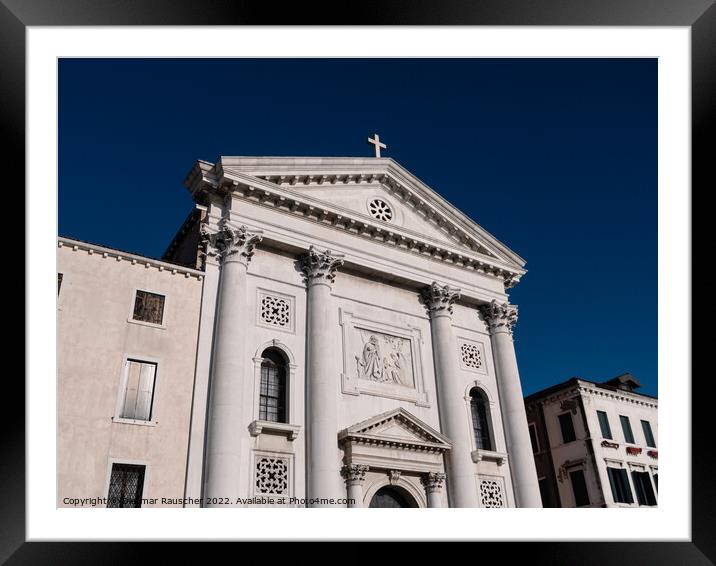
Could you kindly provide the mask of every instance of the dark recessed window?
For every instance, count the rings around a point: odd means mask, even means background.
[[[116,463],[112,467],[108,497],[107,508],[136,508],[141,507],[141,502],[145,471],[145,466],[139,465],[120,464]]]
[[[621,415],[619,416],[624,436],[625,442],[632,444],[636,443],[635,442],[629,418],[630,417]]]
[[[63,274],[62,273],[58,273],[58,279],[57,283],[58,285],[57,290],[57,294],[59,295],[63,278]]]
[[[259,420],[286,423],[286,400],[287,364],[282,354],[274,349],[267,349],[262,355],[260,390]]]
[[[470,393],[470,401],[473,431],[476,448],[489,451],[493,450],[490,435],[487,402],[485,396],[478,388],[473,388]]]
[[[656,446],[655,440],[653,434],[650,422],[641,419],[641,423],[645,438],[647,447],[651,447],[655,448]]]
[[[586,506],[590,504],[586,483],[583,470],[576,470],[569,473],[571,483],[575,499],[575,503],[577,507]]]
[[[571,413],[565,413],[558,416],[563,442],[563,443],[567,443],[576,440],[576,435],[573,422]]]
[[[544,508],[552,507],[550,498],[549,493],[548,478],[540,478],[538,482],[542,504]]]
[[[658,505],[656,499],[652,486],[649,473],[647,472],[632,471],[632,479],[637,498],[639,505],[650,506]]]
[[[624,503],[633,503],[633,498],[626,470],[618,468],[607,467],[608,476],[614,501]]]
[[[536,426],[534,423],[529,423],[529,431],[532,448],[533,453],[535,454],[539,453],[539,442],[538,442]]]
[[[139,321],[160,325],[162,324],[163,318],[165,300],[165,296],[159,294],[138,290],[136,295],[133,313],[133,319]]]
[[[609,423],[607,413],[603,411],[597,411],[598,418],[602,436],[605,439],[613,439],[612,434]]]

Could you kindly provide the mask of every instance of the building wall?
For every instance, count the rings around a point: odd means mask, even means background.
[[[63,498],[107,497],[111,462],[139,463],[147,465],[143,495],[146,500],[160,498],[183,498],[202,284],[201,273],[181,269],[173,273],[172,266],[107,249],[63,239],[58,249],[57,268],[63,277],[58,302],[58,505],[63,506]],[[151,424],[133,424],[117,421],[124,367],[127,357],[158,363]],[[137,288],[166,295],[163,326],[157,327],[132,321],[132,311]]]
[[[416,290],[341,268],[337,275],[332,294],[333,342],[330,349],[335,373],[339,422],[336,432],[367,419],[401,406],[436,430],[441,431],[434,369],[429,317]],[[241,490],[248,498],[254,495],[256,457],[266,454],[290,458],[292,473],[291,496],[305,498],[306,419],[305,410],[305,359],[306,289],[302,275],[297,268],[295,255],[259,245],[249,265],[246,292],[249,317],[247,321],[245,375],[253,377],[246,380],[244,390],[243,423],[237,432],[244,460],[242,469],[248,471],[241,479]],[[419,389],[424,393],[421,399],[405,399],[388,391],[377,394],[353,391],[349,378],[355,374],[356,357],[360,357],[361,351],[348,337],[353,324],[364,324],[388,333],[394,332],[414,335],[416,348],[412,353],[418,368]],[[495,452],[507,453],[488,329],[473,308],[455,304],[454,314],[455,356],[460,358],[460,344],[469,343],[478,346],[482,357],[480,368],[462,367],[457,376],[465,393],[465,420],[470,425],[469,390],[476,385],[484,391],[489,401],[491,417],[491,434]],[[299,426],[298,438],[292,441],[281,435],[269,434],[252,435],[250,428],[252,422],[258,419],[259,377],[256,361],[264,349],[275,345],[287,354],[294,366],[289,391],[289,424]],[[504,490],[506,504],[514,505],[509,464],[497,465],[492,459],[475,463],[475,490],[479,489],[480,477],[499,478]],[[290,304],[290,321],[286,328],[267,323],[261,317],[261,301],[266,296],[284,299]],[[203,382],[197,377],[196,417],[192,436],[198,453],[205,436],[204,419],[207,395],[198,392],[206,389],[209,375]],[[207,286],[218,279],[217,266],[207,264]],[[197,457],[193,462],[190,475],[196,478],[202,474],[202,460]],[[369,494],[372,484],[384,478],[372,472],[367,477],[364,492]],[[200,497],[201,482],[195,482],[191,497]],[[336,443],[336,461],[343,462],[343,449]],[[418,479],[412,478],[416,489],[422,489]],[[443,491],[443,504],[447,507],[447,496]],[[206,350],[199,357],[211,355]],[[211,296],[210,288],[204,294]]]
[[[550,448],[551,444],[551,440],[547,433],[544,411],[542,404],[538,402],[531,405],[527,405],[527,411],[528,427],[533,427],[536,435],[537,445],[533,449],[538,479],[540,486],[540,490],[543,506],[547,508],[554,508],[561,507],[561,503],[559,495],[559,489],[554,471],[554,467]]]
[[[474,487],[478,501],[485,483],[493,504],[498,486],[505,506],[515,505],[499,395],[489,333],[477,310],[480,304],[509,301],[505,291],[505,270],[478,262],[468,265],[461,253],[424,247],[404,237],[401,246],[387,238],[366,238],[360,223],[352,222],[340,229],[323,222],[316,208],[302,216],[291,213],[291,206],[263,206],[263,197],[237,191],[228,195],[223,189],[200,195],[201,204],[180,229],[165,257],[191,266],[202,264],[203,272],[141,258],[116,260],[116,254],[61,248],[59,262],[70,288],[60,300],[61,482],[63,492],[91,488],[94,495],[105,496],[109,465],[114,457],[148,464],[145,497],[203,497],[205,485],[208,409],[210,404],[218,297],[224,295],[218,258],[193,255],[200,240],[199,221],[215,232],[224,220],[264,234],[234,292],[246,297],[237,303],[244,329],[232,338],[243,353],[240,411],[231,412],[232,431],[241,453],[238,492],[247,499],[257,494],[256,462],[272,459],[287,462],[290,479],[289,496],[306,497],[306,286],[297,260],[311,246],[345,255],[328,300],[332,338],[320,363],[331,366],[336,388],[336,470],[346,461],[337,437],[342,430],[400,407],[439,433],[445,417],[438,402],[430,319],[419,293],[434,281],[462,289],[462,301],[454,305],[452,346],[457,369],[448,379],[457,383],[465,427],[461,439],[473,447]],[[421,208],[423,199],[394,199],[371,175],[367,185],[358,187],[306,188],[314,197],[337,198],[343,211],[364,214],[367,200],[382,195],[395,209],[394,225],[419,238],[470,254],[477,248],[459,248],[463,240]],[[157,423],[151,426],[114,422],[123,362],[130,355],[159,361]],[[268,347],[281,350],[289,366],[287,427],[268,425],[259,420],[259,391],[262,355]],[[167,323],[160,329],[131,322],[132,295],[137,287],[167,295]],[[470,408],[470,390],[477,386],[487,399],[492,450],[476,450]],[[390,379],[370,381],[359,377],[365,345],[372,337],[382,342],[384,359],[392,360]],[[427,466],[403,475],[407,491],[421,492],[419,474],[443,469],[441,462],[423,462]],[[370,468],[363,490],[368,495],[386,481],[386,471]],[[265,300],[285,310],[279,319],[264,316]],[[394,449],[396,459],[410,460],[409,450]],[[77,405],[77,415],[73,411],[73,396],[85,395]],[[88,413],[83,407],[91,399],[99,399]],[[171,376],[173,387],[166,393],[166,376]],[[447,490],[442,490],[442,504],[447,505]],[[511,264],[504,256],[498,263]]]
[[[305,334],[306,316],[306,287],[297,259],[308,246],[314,244],[319,248],[346,249],[346,264],[339,269],[332,289],[330,306],[334,339],[329,348],[335,378],[339,420],[336,435],[343,429],[390,410],[402,407],[441,433],[429,315],[420,300],[420,288],[401,279],[402,265],[393,263],[396,278],[389,279],[384,272],[353,269],[354,249],[366,256],[387,259],[385,246],[269,210],[244,201],[215,199],[207,207],[209,226],[213,229],[219,219],[230,213],[235,225],[245,224],[264,233],[264,240],[258,245],[248,266],[246,296],[249,315],[247,321],[245,374],[254,378],[246,380],[244,390],[243,423],[237,432],[243,460],[241,469],[247,471],[240,479],[240,490],[248,497],[254,495],[256,458],[266,454],[289,459],[292,472],[290,495],[301,498],[306,496]],[[464,419],[471,431],[469,396],[470,387],[479,386],[489,399],[493,451],[503,454],[507,452],[489,333],[475,306],[456,304],[453,313],[454,351],[457,359],[461,358],[461,345],[467,343],[477,348],[482,358],[478,369],[460,364],[459,374],[455,376],[464,392]],[[362,344],[356,341],[361,334],[356,327],[365,327],[377,332],[402,336],[411,341],[411,353],[416,365],[416,392],[390,391],[387,386],[379,392],[361,390],[355,380]],[[210,258],[205,265],[206,280],[197,366],[197,382],[187,480],[187,496],[199,498],[203,492],[205,424],[210,376],[211,345],[220,272],[219,265]],[[298,427],[297,439],[291,440],[285,435],[269,433],[251,434],[251,423],[258,418],[258,371],[255,358],[275,340],[295,365],[289,391],[289,424]],[[499,482],[503,490],[505,505],[513,506],[514,501],[508,457],[499,463],[494,459],[486,458],[475,463],[475,489],[477,494],[481,478]],[[291,318],[288,329],[269,324],[261,320],[261,300],[267,295],[284,299],[290,304]],[[449,274],[465,278],[463,284],[473,289],[484,288],[488,295],[495,292],[495,282],[484,275],[451,269]],[[426,269],[427,281],[445,280],[444,268],[433,262],[416,257],[413,268]],[[336,442],[336,462],[343,463],[344,452]],[[370,493],[372,472],[365,481],[364,493]],[[443,489],[443,504],[447,507],[447,494]]]
[[[636,494],[631,474],[632,470],[648,471],[653,482],[653,475],[658,472],[658,448],[647,447],[640,420],[649,421],[658,447],[657,400],[637,393],[603,388],[591,382],[579,381],[540,399],[527,399],[528,421],[537,425],[540,438],[550,448],[535,455],[539,478],[546,478],[552,497],[555,486],[562,507],[576,507],[575,496],[569,476],[570,471],[583,470],[591,507],[638,506]],[[616,503],[613,498],[606,466],[627,469],[634,504]],[[561,414],[570,414],[574,425],[576,440],[569,442],[563,442],[559,419]],[[635,442],[631,444],[626,444],[619,418],[620,415],[629,416]],[[612,435],[612,440],[603,438],[596,411],[603,411],[607,413]],[[627,446],[641,452],[637,454],[627,454]],[[540,405],[544,416],[544,426],[539,422]]]
[[[587,386],[582,389],[587,417],[594,441],[595,459],[603,490],[603,496],[607,506],[629,506],[624,503],[614,503],[606,469],[608,466],[622,468],[627,470],[635,503],[631,506],[638,505],[631,474],[632,470],[649,472],[655,495],[658,491],[652,477],[658,473],[658,400],[633,393],[619,391],[613,392]],[[607,413],[613,439],[608,441],[620,445],[614,448],[602,444],[603,440],[597,416],[598,409]],[[629,417],[634,438],[634,443],[626,443],[618,415],[624,415]],[[640,420],[645,420],[650,423],[656,446],[652,448],[647,446]],[[640,450],[638,454],[627,454],[628,447]]]

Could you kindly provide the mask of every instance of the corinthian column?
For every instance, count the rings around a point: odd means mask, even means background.
[[[202,235],[207,255],[216,256],[220,263],[219,291],[216,310],[215,342],[212,363],[206,463],[205,498],[228,498],[231,502],[241,495],[239,491],[239,479],[241,468],[239,432],[242,424],[241,398],[246,362],[244,347],[246,326],[246,320],[250,318],[246,310],[246,271],[255,247],[262,237],[260,233],[250,233],[244,225],[234,229],[222,218],[218,232],[210,233],[203,228]]]
[[[437,384],[438,402],[441,427],[452,443],[452,448],[446,456],[447,483],[450,507],[477,507],[477,490],[474,464],[471,458],[471,436],[470,424],[465,412],[464,392],[460,383],[457,362],[457,348],[452,328],[452,305],[460,296],[459,289],[438,285],[435,281],[422,291],[423,300],[430,312],[432,345]]]
[[[342,256],[332,254],[330,250],[319,251],[312,246],[300,260],[300,266],[305,276],[308,291],[306,336],[307,346],[306,400],[307,450],[307,499],[343,498],[345,493],[341,484],[337,442],[338,422],[337,407],[339,372],[332,364],[335,348],[339,347],[336,337],[338,330],[332,317],[331,292],[336,270],[343,262]],[[309,506],[316,507],[332,506],[327,503],[309,502]]]
[[[359,508],[363,507],[363,484],[365,475],[369,468],[367,465],[356,464],[344,465],[341,471],[346,482],[348,503],[348,508]]]
[[[501,410],[506,436],[507,449],[509,456],[514,488],[518,507],[542,507],[536,470],[529,434],[524,403],[512,336],[512,330],[517,320],[517,308],[506,303],[500,304],[493,300],[490,304],[481,306],[480,310],[490,330],[493,355],[495,362]]]
[[[426,489],[427,495],[428,508],[437,508],[442,507],[440,495],[446,476],[444,473],[434,472],[430,472],[422,477],[421,481]]]

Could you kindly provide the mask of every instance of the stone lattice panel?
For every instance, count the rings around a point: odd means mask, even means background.
[[[289,464],[288,459],[279,457],[262,456],[257,458],[256,463],[256,476],[255,485],[257,494],[289,495]]]
[[[500,508],[505,507],[505,497],[502,483],[496,480],[480,480],[480,502],[482,507],[487,508]]]
[[[484,361],[481,349],[477,344],[469,342],[460,342],[460,354],[462,363],[465,368],[479,370],[483,369]]]

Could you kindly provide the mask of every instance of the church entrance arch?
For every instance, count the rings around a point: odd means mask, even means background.
[[[415,508],[419,506],[411,495],[404,490],[393,486],[384,486],[377,491],[373,496],[369,505],[370,508]]]

